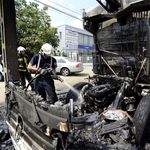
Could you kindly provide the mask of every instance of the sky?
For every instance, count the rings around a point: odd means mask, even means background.
[[[34,2],[39,4],[39,8],[42,8],[44,5],[40,3],[48,4],[46,5],[50,6],[48,12],[47,12],[51,19],[51,26],[54,27],[60,26],[65,24],[79,28],[83,29],[82,14],[84,8],[86,13],[95,7],[99,5],[99,3],[95,0],[27,0],[27,2]],[[62,13],[60,12],[64,12],[67,14]],[[54,7],[53,8],[50,8],[50,7]],[[69,14],[70,16],[66,15]],[[101,0],[103,1],[105,0]],[[59,11],[57,11],[58,9]]]

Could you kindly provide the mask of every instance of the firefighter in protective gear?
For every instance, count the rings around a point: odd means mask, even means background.
[[[34,86],[36,94],[38,94],[42,96],[44,100],[50,104],[54,104],[58,99],[56,94],[55,89],[54,81],[51,75],[51,70],[45,72],[43,71],[47,68],[51,68],[56,72],[57,63],[55,58],[52,57],[52,55],[54,51],[54,49],[50,44],[46,43],[47,44],[42,45],[41,49],[39,53],[39,54],[34,55],[29,63],[28,68],[29,70],[34,71],[38,74],[39,73],[44,72],[44,74],[35,79],[34,84]],[[36,64],[36,68],[35,66]],[[47,96],[48,94],[48,98]]]
[[[27,79],[29,83],[32,78],[31,75],[30,70],[27,69],[28,64],[29,62],[29,58],[25,53],[26,49],[24,47],[20,46],[17,48],[18,53],[18,57],[19,71],[20,78],[21,84],[21,88],[24,88],[22,89],[26,88],[26,79]],[[31,90],[34,90],[34,86],[32,81],[31,86]]]

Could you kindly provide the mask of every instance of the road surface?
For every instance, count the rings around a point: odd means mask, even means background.
[[[65,82],[70,85],[72,86],[76,84],[76,83],[83,82],[88,82],[87,78],[90,74],[91,77],[93,74],[91,67],[87,68],[85,68],[82,72],[75,74],[73,74],[69,76],[63,76],[58,74],[58,76],[60,76],[64,81]],[[5,102],[5,84],[4,82],[0,82],[0,102],[1,104]],[[68,87],[64,84],[57,80],[55,80],[55,86],[56,90],[61,91],[59,90],[64,90],[64,89],[68,90]]]

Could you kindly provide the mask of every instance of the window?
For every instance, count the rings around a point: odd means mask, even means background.
[[[61,59],[60,58],[56,58],[57,63],[61,63]]]
[[[87,35],[84,35],[84,45],[89,45],[89,40],[87,39],[89,39]]]
[[[65,59],[71,62],[76,62],[76,61],[67,57],[65,57]]]
[[[77,34],[79,35],[78,40],[79,44],[82,45],[84,44],[83,39],[83,34]]]
[[[61,58],[55,58],[58,64],[59,63],[66,63],[66,61]]]
[[[62,32],[59,32],[59,36],[61,40],[62,38]]]
[[[93,46],[94,42],[93,37],[89,37],[89,46]]]
[[[66,63],[66,61],[62,59],[61,58],[61,63]]]

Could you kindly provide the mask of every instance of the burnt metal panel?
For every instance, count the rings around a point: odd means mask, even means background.
[[[22,134],[25,141],[32,147],[38,144],[39,148],[37,149],[55,149],[55,147],[52,138],[47,136],[40,131],[36,128],[35,129],[35,125],[30,123],[27,119],[29,119],[23,116],[22,115],[23,127]],[[17,129],[18,120],[17,119],[16,114],[19,115],[20,115],[20,113],[16,107],[13,107],[11,111],[10,117],[11,115],[9,122],[12,128]]]
[[[147,30],[147,48],[146,52],[147,62],[147,75],[150,75],[150,25]]]
[[[106,5],[105,5],[100,1],[102,0],[97,0],[101,5],[101,6],[109,12],[113,12],[118,11],[119,7],[121,7],[121,5],[119,1],[117,0],[106,0]]]
[[[122,1],[122,10],[117,12],[116,14],[116,18],[117,16],[118,18],[122,16],[124,16],[130,12],[136,12],[137,8],[140,8],[139,11],[148,11],[150,7],[150,0],[131,0],[127,3],[126,1]]]
[[[64,111],[64,112],[59,110],[56,108],[51,107],[50,110],[48,110],[46,111],[36,106],[36,109],[39,116],[41,122],[46,124],[50,129],[51,131],[51,129],[55,129],[59,130],[59,125],[62,121],[62,123],[67,123],[69,118],[69,114],[68,113]],[[18,102],[18,110],[19,110],[22,115],[23,113],[23,117],[28,118],[28,121],[33,124],[35,124],[33,108],[31,102],[27,101],[27,99],[26,99],[22,96],[16,91],[14,91],[15,100]]]
[[[14,81],[18,81],[19,79],[18,63],[17,54],[17,43],[16,28],[15,11],[14,0],[2,0],[0,1],[1,5],[1,34],[2,52],[4,64],[4,70],[5,82],[6,84],[9,80]]]
[[[145,1],[143,0],[127,0],[129,1],[120,0],[121,8],[117,11],[113,12],[113,13],[105,10],[101,5],[99,5],[90,11],[85,13],[84,14],[83,18],[88,20],[92,20],[93,22],[93,20],[98,22],[101,23],[105,21],[113,18],[114,17],[118,18],[124,16],[125,16],[130,12],[135,12],[137,8],[142,8],[142,11],[148,11],[150,7],[150,0]],[[106,5],[106,2],[105,2],[102,4]]]

